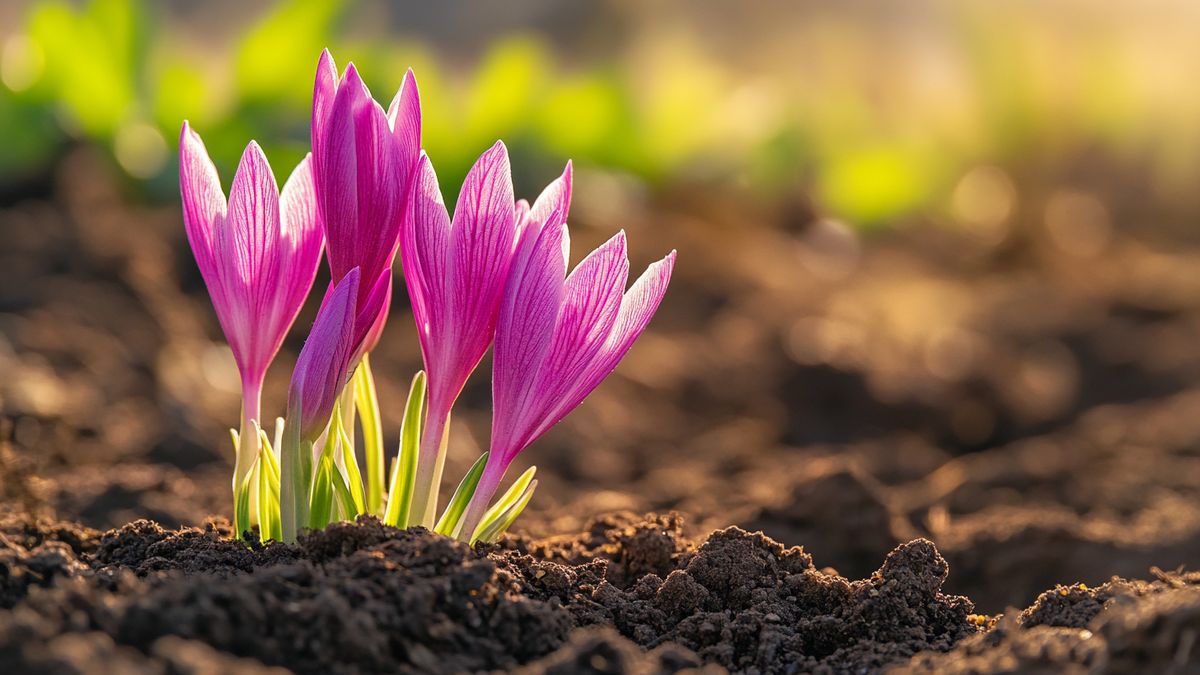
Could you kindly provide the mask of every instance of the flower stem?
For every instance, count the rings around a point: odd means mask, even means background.
[[[417,467],[411,511],[408,525],[421,525],[431,530],[434,526],[441,480],[444,466],[449,427],[449,411],[442,406],[430,407],[423,432],[420,452]]]
[[[309,489],[312,482],[313,463],[312,448],[312,441],[301,438],[299,426],[299,411],[289,411],[288,421],[285,425],[283,439],[280,450],[280,469],[281,473],[280,498],[281,532],[283,541],[289,543],[295,542],[299,526],[309,522]]]
[[[252,522],[237,522],[237,505],[239,493],[245,486],[245,479],[259,454],[260,440],[254,423],[259,422],[260,416],[262,383],[261,378],[257,380],[244,380],[242,386],[243,403],[238,445],[235,455],[235,467],[232,486],[235,508],[235,536],[240,539],[245,531],[251,526]],[[254,514],[257,510],[252,502],[250,514]],[[250,496],[253,503],[255,495],[252,489]]]
[[[468,503],[458,535],[458,540],[469,542],[481,520],[487,510],[507,468],[498,461],[499,454],[491,454],[473,495]]]
[[[383,495],[385,483],[385,457],[378,399],[368,354],[364,354],[354,376],[355,401],[363,433],[367,477],[366,504],[368,513],[383,516]]]

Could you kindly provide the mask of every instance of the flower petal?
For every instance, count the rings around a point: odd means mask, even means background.
[[[460,343],[477,338],[483,340],[485,350],[494,330],[499,301],[510,269],[515,241],[515,204],[507,148],[499,141],[479,158],[466,177],[453,216],[449,246],[449,277],[452,288],[448,304],[449,319],[455,327],[456,334],[448,337]]]
[[[323,429],[331,414],[336,400],[349,378],[349,365],[353,347],[355,319],[355,298],[358,294],[359,272],[355,267],[340,281],[327,296],[318,313],[312,329],[299,355],[289,388],[288,411],[299,411],[299,420],[291,422],[299,425],[301,438],[311,440]]]
[[[217,312],[244,377],[261,378],[283,338],[266,322],[280,284],[279,238],[280,233],[279,194],[271,168],[259,145],[252,141],[245,150],[231,186],[226,225],[217,235],[214,242],[214,254],[225,290],[233,300],[224,314]]]
[[[311,156],[306,156],[295,168],[285,184],[280,197],[280,285],[273,315],[273,325],[277,326],[280,340],[286,335],[309,294],[319,265],[324,241],[324,237],[318,216],[311,167]]]
[[[434,351],[442,343],[432,335],[443,330],[443,318],[446,299],[445,286],[451,221],[442,197],[436,174],[427,156],[422,154],[418,166],[412,198],[414,205],[406,218],[400,251],[404,275],[422,350],[427,363],[435,356]]]
[[[530,407],[547,417],[551,416],[563,400],[574,398],[574,393],[589,365],[604,346],[617,318],[628,274],[625,233],[621,231],[586,257],[572,272],[564,284],[562,304],[555,325],[553,341],[538,378],[539,384],[535,401]],[[530,441],[542,432],[535,431]]]
[[[357,74],[352,65],[347,69],[346,82],[339,86],[323,128],[323,138],[314,144],[314,175],[320,213],[325,231],[327,250],[332,278],[342,278],[353,265],[358,225],[359,195],[356,188],[358,181],[358,167],[354,112],[365,104],[365,91],[357,78]]]
[[[541,417],[529,404],[544,383],[539,378],[554,338],[554,328],[562,301],[570,234],[563,224],[544,228],[535,236],[526,238],[515,258],[502,304],[495,336],[493,373],[493,419],[491,449],[494,454],[510,459],[530,442],[530,433]]]
[[[335,62],[329,51],[325,48],[320,57],[315,77],[311,123],[311,143],[314,154],[320,156],[325,137],[325,127],[338,87],[338,74]]]
[[[400,185],[409,186],[413,178],[421,147],[421,127],[422,123],[419,90],[413,73],[410,68],[406,73],[401,85],[389,107],[387,118],[397,145],[397,150],[401,163]]]
[[[534,438],[544,433],[556,424],[583,401],[616,367],[646,327],[657,310],[669,284],[677,253],[672,250],[665,258],[652,264],[624,294],[617,317],[602,347],[573,381],[569,393],[562,396],[541,427],[534,433]]]
[[[354,111],[358,219],[355,244],[355,264],[362,266],[363,279],[375,279],[384,269],[392,266],[398,244],[408,186],[402,182],[400,161],[396,142],[391,133],[385,112],[370,96],[364,85],[360,85],[365,96],[364,103]],[[360,304],[366,300],[369,289],[361,286],[358,294]],[[354,86],[354,81],[349,72],[343,86]]]
[[[566,222],[570,206],[572,192],[573,170],[572,162],[568,161],[562,175],[553,181],[546,187],[530,209],[529,218],[532,222],[538,223],[542,226],[553,223]]]
[[[179,150],[180,174],[180,186],[185,230],[197,264],[215,302],[219,301],[219,288],[213,288],[217,272],[213,255],[214,233],[224,225],[227,207],[225,196],[222,190],[218,174],[199,135],[185,122],[182,127]]]
[[[391,302],[393,287],[391,268],[387,268],[380,275],[369,291],[363,304],[359,307],[355,325],[355,350],[351,361],[356,364],[363,354],[372,350],[377,345],[386,322]]]

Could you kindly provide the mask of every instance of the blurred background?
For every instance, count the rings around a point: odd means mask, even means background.
[[[511,149],[518,194],[532,199],[570,157],[577,167],[572,222],[576,261],[621,226],[628,231],[635,270],[677,247],[678,272],[658,318],[608,383],[517,462],[538,464],[544,478],[524,526],[537,534],[567,530],[606,510],[679,509],[696,531],[733,524],[762,530],[850,576],[869,574],[894,544],[920,535],[934,539],[953,565],[949,586],[996,612],[1058,582],[1089,582],[1200,562],[1200,93],[1200,5],[1184,0],[1041,1],[865,0],[831,3],[766,0],[753,3],[518,0],[506,2],[6,1],[0,4],[0,484],[4,504],[110,528],[141,516],[187,525],[228,511],[229,428],[238,418],[237,376],[182,234],[175,145],[183,118],[202,134],[227,185],[247,140],[259,140],[282,179],[307,150],[313,72],[321,48],[357,64],[377,98],[389,101],[408,66],[416,72],[424,108],[424,143],[450,199],[473,160],[498,137]],[[421,361],[402,293],[376,362],[389,445],[396,439],[404,390]],[[485,361],[459,403],[448,473],[455,480],[488,442],[489,385]],[[292,359],[306,331],[297,329],[270,374],[265,409],[281,412]]]

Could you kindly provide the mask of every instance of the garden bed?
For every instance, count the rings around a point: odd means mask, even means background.
[[[931,542],[919,539],[897,546],[868,578],[853,581],[818,566],[801,547],[787,548],[763,535],[729,527],[696,540],[683,535],[679,516],[619,513],[594,520],[585,532],[546,539],[515,537],[477,549],[421,530],[397,531],[368,518],[315,533],[294,546],[276,544],[248,549],[218,525],[171,531],[145,520],[102,533],[72,524],[5,516],[0,563],[4,611],[0,616],[0,664],[6,672],[269,672],[268,664],[300,673],[402,672],[468,672],[524,667],[529,672],[673,672],[707,665],[749,672],[873,672],[892,667],[920,672],[1025,672],[1039,668],[1091,668],[1098,672],[1162,672],[1194,662],[1188,641],[1200,620],[1200,577],[1162,573],[1152,581],[1111,581],[1093,589],[1080,585],[1047,589],[1030,608],[998,617],[976,614],[971,599],[942,592],[949,566]]]

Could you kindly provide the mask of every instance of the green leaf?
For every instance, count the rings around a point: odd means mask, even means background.
[[[350,491],[351,500],[345,502],[347,516],[351,519],[366,512],[362,478],[351,440],[339,416],[335,416],[339,444],[342,455],[342,467],[345,472],[344,477],[339,470],[338,474],[339,482]]]
[[[396,527],[408,527],[410,515],[419,447],[422,430],[426,392],[426,377],[424,371],[419,371],[414,377],[411,384],[402,425],[400,442],[396,459],[393,463],[384,523]]]
[[[539,482],[532,480],[519,498],[497,517],[484,526],[478,527],[471,540],[471,544],[477,541],[491,542],[508,529],[528,504]]]
[[[285,421],[283,417],[277,417],[275,424],[275,438],[273,446],[277,460],[282,450],[282,443],[285,427]]]
[[[313,529],[322,529],[327,526],[333,517],[334,499],[334,475],[339,473],[334,463],[334,458],[338,442],[339,434],[331,427],[314,473],[312,486],[310,490],[309,517],[308,526]]]
[[[295,542],[299,529],[307,525],[309,518],[309,509],[311,502],[311,492],[314,481],[313,458],[313,441],[300,437],[299,424],[289,422],[283,429],[279,458],[281,471],[281,491],[280,495],[282,540],[288,543]],[[298,406],[294,404],[288,407],[288,420],[299,420],[300,414]]]
[[[536,470],[536,466],[532,466],[524,472],[517,479],[495,504],[486,511],[477,526],[473,540],[478,538],[478,533],[488,528],[494,522],[504,517],[506,513],[523,495],[533,480]]]
[[[261,446],[258,462],[258,503],[260,538],[264,542],[271,539],[282,540],[280,505],[280,468],[266,433],[259,430]]]
[[[377,392],[369,360],[369,354],[364,354],[354,376],[355,403],[363,432],[367,474],[366,504],[368,512],[378,515],[382,514],[385,467],[383,440]]]
[[[462,517],[470,500],[474,493],[487,461],[489,453],[485,451],[476,461],[468,471],[458,486],[444,512],[434,528],[435,532],[452,537],[457,536],[458,531]]]
[[[257,460],[244,478],[235,495],[235,511],[234,518],[235,538],[240,539],[244,538],[244,533],[250,529],[250,512],[251,492],[256,476]]]
[[[334,490],[335,504],[340,519],[352,520],[357,514],[361,513],[361,502],[357,501],[362,495],[355,495],[344,479],[341,473],[334,467],[331,478],[331,482]]]

